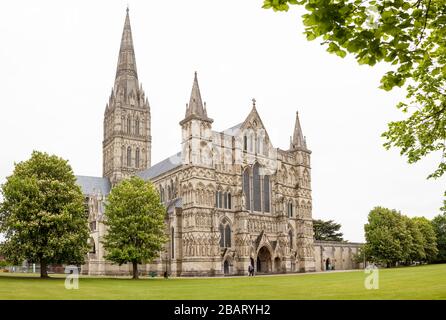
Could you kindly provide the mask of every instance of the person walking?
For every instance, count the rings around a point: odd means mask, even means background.
[[[248,268],[248,274],[249,276],[253,276],[254,274],[254,269],[252,265],[250,264]]]

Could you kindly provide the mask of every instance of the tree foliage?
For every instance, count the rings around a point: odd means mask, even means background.
[[[404,263],[409,264],[416,261],[421,262],[433,261],[437,253],[437,240],[435,235],[434,228],[430,221],[422,217],[409,218],[396,211],[381,207],[375,207],[369,214],[368,219],[368,223],[364,226],[365,230],[366,243],[364,247],[364,253],[369,261],[387,264],[387,266],[394,266],[398,263]]]
[[[105,236],[103,241],[104,247],[107,253],[105,258],[120,265],[127,263],[132,263],[133,267],[133,278],[138,278],[137,264],[149,262],[158,257],[166,240],[164,218],[165,220],[166,210],[160,200],[159,194],[151,182],[145,182],[141,179],[137,177],[132,177],[121,182],[112,189],[108,197],[105,211],[106,219],[105,223],[108,227],[108,232]]]
[[[438,248],[439,244],[435,230],[434,220],[430,221],[424,217],[414,217],[413,220],[422,234],[422,244],[424,251],[425,256],[425,260],[430,262],[436,260],[439,251]]]
[[[0,208],[0,232],[4,232],[5,240],[1,247],[2,252],[9,261],[20,264],[24,259],[41,264],[41,277],[47,277],[47,265],[51,263],[82,264],[88,251],[88,222],[85,213],[83,196],[72,170],[67,161],[56,156],[34,151],[29,160],[16,164],[13,173],[2,186],[2,193],[4,200]]]
[[[405,87],[407,91],[406,100],[401,102],[396,106],[406,115],[404,120],[390,122],[387,130],[383,135],[386,140],[384,146],[388,149],[392,147],[400,148],[400,154],[407,157],[409,163],[414,163],[433,152],[441,154],[438,166],[429,178],[440,178],[446,171],[446,17],[446,0],[440,0],[279,0],[264,0],[263,8],[279,11],[287,11],[290,5],[303,5],[306,11],[302,18],[308,40],[320,39],[329,52],[344,58],[348,53],[353,55],[358,63],[372,66],[382,61],[389,65],[389,71],[384,74],[381,80],[381,88],[388,91],[396,87]],[[446,201],[443,208],[446,212]]]
[[[343,233],[339,232],[341,225],[336,223],[332,220],[325,221],[317,219],[313,219],[314,240],[333,241],[344,241],[343,237]]]
[[[440,262],[445,262],[446,260],[446,212],[435,217],[432,221],[437,240],[438,253],[437,258],[436,260]]]

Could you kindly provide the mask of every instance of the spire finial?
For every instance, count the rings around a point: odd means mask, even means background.
[[[127,3],[126,13],[128,14],[129,12],[129,4]]]
[[[254,98],[252,99],[253,107],[254,109],[256,106],[256,99]]]

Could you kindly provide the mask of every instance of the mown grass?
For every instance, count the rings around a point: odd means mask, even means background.
[[[0,299],[154,299],[158,300],[171,299],[208,299],[219,300],[234,299],[238,300],[251,299],[446,299],[446,264],[421,266],[379,270],[379,290],[366,290],[364,284],[366,274],[362,271],[340,272],[275,276],[240,277],[228,278],[172,278],[168,279],[158,278],[136,280],[117,278],[81,277],[78,290],[66,290],[64,284],[65,280],[60,276],[49,279],[41,279],[33,276],[13,274],[0,274]]]

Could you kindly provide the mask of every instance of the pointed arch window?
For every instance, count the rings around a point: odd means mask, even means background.
[[[139,168],[140,164],[140,150],[138,147],[136,150],[135,158],[135,162],[136,168]]]
[[[256,163],[253,168],[253,200],[254,204],[253,206],[254,211],[262,211],[261,198],[261,187],[260,168],[258,163]]]
[[[256,146],[256,153],[259,154],[263,154],[263,132],[262,132],[257,135]]]
[[[220,235],[220,247],[223,248],[230,248],[231,246],[231,229],[230,225],[228,221],[224,221],[226,222],[222,222],[219,227]]]
[[[292,201],[289,201],[288,206],[288,215],[289,217],[293,217],[293,205]]]
[[[289,230],[288,236],[289,238],[289,244],[291,249],[293,249],[293,235],[292,230]]]
[[[250,133],[249,140],[249,150],[250,152],[254,152],[255,146],[255,140],[254,133]]]
[[[226,224],[225,229],[225,247],[229,248],[230,246],[231,248],[231,229],[229,224]]]
[[[268,175],[265,175],[263,178],[263,206],[264,212],[270,213],[270,179]]]
[[[228,193],[228,201],[227,199],[228,203],[228,209],[232,209],[232,205],[231,201],[232,203],[231,193]]]
[[[219,191],[218,194],[218,200],[219,206],[217,207],[222,208],[223,206],[223,195],[222,191]]]
[[[249,210],[251,209],[250,200],[250,175],[249,170],[250,169],[246,168],[243,174],[243,191],[245,198],[245,206],[247,210]]]
[[[127,133],[130,134],[131,132],[131,119],[129,115],[127,118]]]
[[[131,148],[130,145],[127,149],[127,166],[129,166],[130,168],[131,164]]]
[[[174,233],[174,229],[172,226],[171,231],[171,258],[174,259],[175,255],[174,253],[175,249],[175,242]]]
[[[220,239],[220,247],[223,248],[224,246],[225,241],[224,240],[224,225],[222,224],[219,225]]]
[[[228,207],[227,196],[227,192],[225,192],[223,198],[224,204],[223,206],[226,210]]]
[[[248,147],[248,138],[245,134],[243,137],[243,150],[246,151],[247,151]]]
[[[135,133],[136,135],[140,135],[140,121],[138,117],[137,117],[135,121]]]

